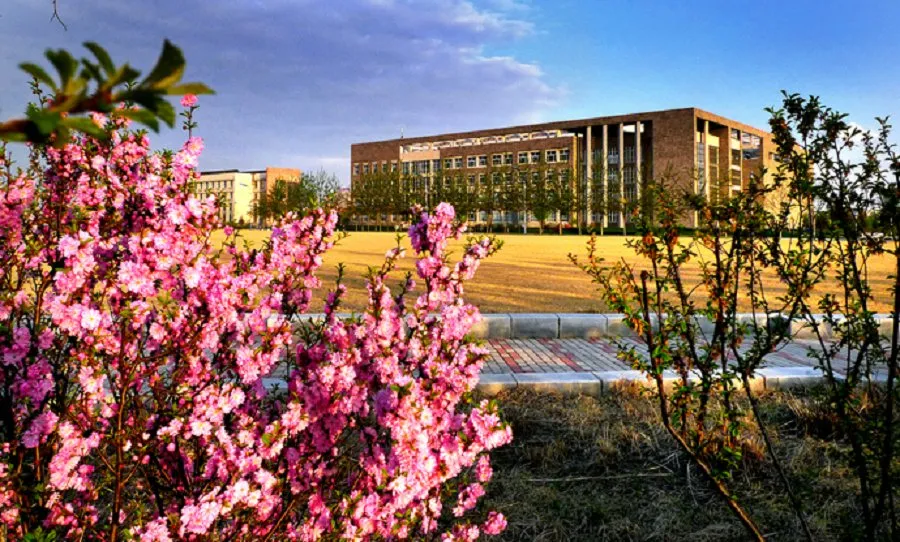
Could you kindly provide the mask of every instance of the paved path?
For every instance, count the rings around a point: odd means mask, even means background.
[[[487,374],[558,373],[616,371],[631,370],[629,366],[617,358],[618,349],[615,343],[608,339],[493,339],[486,342],[490,352],[490,359],[485,363],[482,373]],[[807,357],[807,350],[817,343],[810,340],[797,340],[770,354],[766,359],[765,365],[772,368],[815,367],[814,360]],[[646,354],[646,349],[639,340],[623,338],[620,342],[636,347],[640,351]]]

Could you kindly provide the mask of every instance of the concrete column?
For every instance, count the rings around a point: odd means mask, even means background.
[[[584,213],[582,218],[586,227],[590,222],[590,213],[592,197],[591,190],[591,183],[593,168],[592,130],[592,126],[588,125],[586,128],[585,143],[585,167],[584,174],[586,179],[585,188],[585,193],[586,197],[582,204],[581,213]],[[576,180],[576,189],[577,187],[577,178]]]
[[[703,173],[704,185],[704,193],[705,199],[708,203],[710,200],[710,188],[711,180],[709,177],[709,120],[703,120],[703,135],[702,139],[704,146],[704,169]],[[721,147],[721,141],[720,143],[720,149]]]
[[[641,181],[642,177],[641,164],[641,131],[642,123],[638,120],[635,124],[635,157],[636,161],[635,172],[636,192],[638,200],[640,201],[641,193]]]
[[[602,155],[601,160],[601,187],[608,209],[609,203],[608,176],[608,125],[602,125],[602,147],[601,151]],[[604,228],[608,226],[608,212],[603,212],[601,219]]]
[[[624,200],[624,123],[618,123],[618,161],[617,165],[618,175],[619,192],[620,206]],[[625,226],[625,209],[623,208],[619,214],[619,227],[624,228]]]

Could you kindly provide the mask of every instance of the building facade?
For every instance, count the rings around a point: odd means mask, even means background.
[[[426,186],[436,178],[452,173],[468,176],[471,185],[504,168],[525,168],[539,163],[545,169],[567,169],[590,179],[597,175],[603,179],[608,201],[635,202],[639,201],[642,181],[669,171],[688,188],[712,201],[746,189],[752,177],[770,169],[777,158],[771,133],[695,108],[669,110],[556,122],[355,144],[351,145],[351,188],[354,192],[371,174],[392,172],[421,179]],[[589,204],[571,211],[584,223],[624,227],[627,213],[617,211],[591,213]],[[696,226],[696,218],[690,216],[685,222]],[[475,213],[470,219],[483,220],[483,214]],[[560,212],[556,219],[574,218]],[[585,194],[584,201],[589,201],[591,194]],[[509,219],[501,214],[494,219]]]
[[[283,180],[289,182],[299,182],[301,178],[301,170],[292,168],[268,167],[260,170],[242,171],[236,169],[201,172],[200,177],[191,183],[195,194],[199,197],[215,196],[219,204],[219,218],[224,223],[252,224],[257,222],[253,214],[254,207],[261,193],[270,193],[276,180]]]

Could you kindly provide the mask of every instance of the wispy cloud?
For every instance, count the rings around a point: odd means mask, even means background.
[[[346,179],[349,167],[345,159],[351,142],[397,137],[402,129],[409,135],[478,128],[537,119],[554,106],[563,89],[550,84],[539,66],[508,55],[495,55],[488,52],[537,33],[528,4],[513,0],[344,0],[337,4],[319,0],[220,0],[129,2],[114,0],[89,0],[67,4],[62,14],[69,27],[68,33],[48,22],[50,11],[40,2],[13,0],[0,20],[0,71],[14,74],[17,61],[38,59],[48,45],[77,49],[82,41],[95,40],[109,47],[115,58],[126,59],[143,68],[151,64],[164,36],[183,47],[188,61],[188,78],[209,83],[219,94],[202,99],[198,118],[207,149],[201,165],[205,168],[280,166],[323,167]],[[26,96],[25,76],[0,82],[0,112],[7,116],[21,110]],[[182,134],[173,131],[154,138],[167,146],[179,145]],[[299,163],[279,163],[290,158]]]

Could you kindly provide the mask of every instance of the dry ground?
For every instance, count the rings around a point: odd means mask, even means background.
[[[509,527],[499,540],[554,542],[585,541],[684,541],[747,540],[745,531],[697,469],[677,447],[661,425],[654,398],[624,393],[592,397],[569,397],[531,392],[520,388],[497,396],[502,418],[512,425],[514,442],[493,452],[494,475],[481,508],[500,510],[507,516]],[[858,487],[846,460],[848,444],[836,434],[835,420],[830,417],[817,389],[763,394],[761,398],[761,415],[770,430],[775,450],[804,506],[815,541],[860,540],[860,511],[855,500]],[[754,432],[746,444],[741,466],[729,485],[772,542],[804,540],[803,534],[758,436]]]
[[[466,299],[479,307],[484,312],[605,312],[605,307],[591,280],[568,260],[569,253],[585,256],[588,236],[546,234],[498,235],[504,243],[502,250],[484,263],[466,290]],[[327,255],[320,275],[325,287],[331,287],[336,276],[336,264],[346,264],[348,292],[345,309],[362,310],[365,301],[364,274],[369,266],[381,265],[386,251],[396,245],[395,234],[376,232],[352,232]],[[892,273],[890,259],[883,256],[872,259],[870,278],[878,300],[875,310],[888,311],[888,275]],[[622,235],[598,237],[598,253],[608,260],[624,259],[639,266],[643,263],[625,244]],[[268,230],[242,230],[240,235],[252,245],[256,245],[268,236]],[[766,287],[772,297],[785,290],[774,277]],[[408,256],[397,274],[398,282],[402,277],[402,271],[413,269],[413,260]],[[695,266],[686,278],[695,283],[700,274]],[[836,283],[832,281],[819,291],[837,292]],[[454,253],[458,256],[463,244],[460,240]],[[217,231],[213,239],[221,242],[222,234]],[[318,300],[324,299],[324,291],[317,295]],[[314,303],[310,310],[317,311],[319,307]],[[408,249],[409,243],[404,239],[403,243]]]

